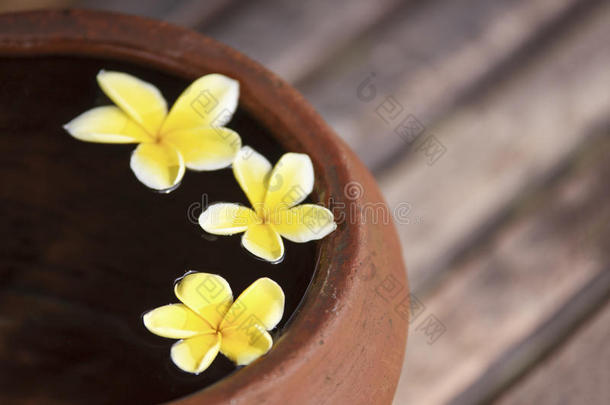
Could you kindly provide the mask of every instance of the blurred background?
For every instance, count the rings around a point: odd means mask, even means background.
[[[262,63],[298,88],[374,173],[394,215],[408,269],[412,298],[409,343],[395,404],[473,404],[494,401],[503,404],[610,404],[610,136],[610,2],[593,0],[455,0],[434,1],[364,0],[257,1],[217,0],[137,1],[45,0],[31,1],[3,0],[0,11],[49,7],[73,7],[103,9],[147,16],[186,26],[222,41]],[[398,308],[403,295],[389,301]]]

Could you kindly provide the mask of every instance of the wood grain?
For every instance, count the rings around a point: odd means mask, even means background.
[[[549,186],[538,191],[522,202],[510,221],[484,243],[479,244],[468,259],[458,265],[444,283],[429,296],[419,297],[427,314],[432,314],[444,324],[446,333],[430,346],[421,325],[426,315],[416,318],[411,325],[406,357],[395,404],[434,404],[447,402],[484,375],[490,364],[510,347],[524,339],[572,296],[607,267],[610,262],[610,231],[608,227],[599,227],[600,219],[610,218],[609,204],[610,190],[604,185],[610,173],[610,136],[606,135],[598,138],[579,153],[570,170]]]
[[[193,27],[207,22],[218,16],[221,12],[234,3],[234,0],[208,0],[204,1],[190,0],[156,0],[129,2],[118,0],[75,0],[75,5],[80,8],[84,8],[109,11],[149,17],[170,22],[179,25],[189,27]]]
[[[413,208],[413,215],[422,217],[422,221],[398,224],[412,284],[416,291],[438,280],[439,274],[449,268],[449,263],[503,217],[520,195],[536,187],[554,174],[564,161],[588,136],[593,128],[610,113],[610,97],[607,90],[610,86],[610,47],[607,40],[610,35],[610,5],[606,3],[595,8],[578,19],[532,60],[505,79],[495,84],[488,92],[459,107],[438,125],[429,129],[447,148],[445,155],[432,166],[426,164],[427,157],[422,153],[415,153],[378,178],[392,210],[407,200]]]
[[[243,52],[267,67],[289,82],[296,82],[318,67],[321,63],[343,47],[354,42],[359,35],[400,4],[400,0],[380,0],[373,2],[365,0],[338,0],[330,2],[321,0],[287,2],[279,0],[265,0],[254,2],[242,2],[239,7],[233,8],[221,18],[209,25],[201,27],[201,31]]]
[[[548,318],[541,323],[525,338],[509,348],[486,369],[480,378],[450,401],[450,405],[462,405],[485,404],[498,397],[521,378],[528,379],[530,370],[546,358],[555,355],[554,351],[594,313],[610,298],[610,267],[591,278],[586,285],[570,298]]]
[[[335,129],[356,151],[373,172],[387,164],[387,159],[409,146],[392,131],[405,114],[413,114],[426,126],[430,126],[444,115],[484,79],[512,59],[514,55],[530,45],[534,38],[564,16],[576,5],[587,3],[574,0],[511,1],[462,0],[458,1],[435,1],[404,5],[399,12],[394,13],[341,52],[310,80],[296,85]],[[380,120],[375,109],[388,96],[394,96],[404,109],[402,116],[390,125]],[[368,103],[357,98],[358,85],[372,72],[376,74],[374,84],[377,89],[377,97]]]
[[[499,405],[534,404],[547,405],[565,403],[610,404],[610,366],[610,346],[608,342],[610,338],[610,302],[581,329],[554,355],[538,366],[531,376],[508,392],[498,403]]]

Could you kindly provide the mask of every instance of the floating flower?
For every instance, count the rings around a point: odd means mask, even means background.
[[[230,120],[236,108],[239,94],[239,82],[219,74],[210,74],[197,79],[182,93],[168,113],[166,101],[156,86],[125,73],[101,70],[96,77],[101,90],[117,105],[96,107],[83,113],[63,127],[74,137],[83,141],[102,143],[139,143],[131,157],[130,166],[137,178],[144,184],[153,189],[169,192],[179,185],[186,168],[199,171],[220,169],[230,165],[241,146],[241,139],[237,133],[223,126]]]
[[[285,153],[273,168],[267,159],[246,145],[241,149],[233,163],[233,173],[252,205],[253,209],[232,203],[217,203],[209,206],[199,217],[199,224],[207,232],[219,235],[228,235],[243,232],[242,245],[254,255],[271,262],[280,262],[285,252],[282,237],[294,242],[305,242],[323,238],[337,228],[332,212],[321,206],[313,204],[298,205],[313,191],[314,177],[313,165],[308,155],[295,153]]]
[[[175,284],[175,294],[182,303],[170,304],[155,309],[145,314],[143,318],[144,324],[149,331],[162,337],[181,339],[173,345],[170,352],[172,361],[181,369],[187,372],[198,374],[204,371],[216,357],[219,351],[238,365],[247,365],[269,351],[273,343],[272,338],[267,331],[273,329],[283,316],[285,298],[283,291],[279,285],[269,278],[260,278],[252,284],[233,302],[232,292],[226,280],[218,275],[195,272],[189,272]]]

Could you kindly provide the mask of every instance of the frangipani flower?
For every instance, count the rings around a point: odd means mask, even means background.
[[[174,293],[182,303],[170,304],[155,309],[145,314],[143,318],[144,324],[149,331],[162,337],[181,339],[173,345],[170,352],[172,361],[181,369],[187,372],[198,374],[204,371],[216,357],[219,351],[238,365],[247,365],[269,351],[273,343],[272,338],[267,331],[273,329],[283,316],[285,297],[283,291],[279,285],[269,278],[260,278],[252,284],[233,302],[232,292],[226,280],[218,275],[195,272],[189,272],[175,284]]]
[[[267,159],[247,146],[240,150],[233,163],[233,173],[252,205],[253,209],[232,203],[217,203],[209,206],[199,217],[199,224],[207,232],[219,235],[228,235],[243,232],[242,245],[254,255],[271,262],[280,262],[285,252],[282,237],[294,242],[305,242],[323,238],[337,228],[332,212],[321,206],[313,204],[300,204],[313,189],[314,175],[312,163],[308,155],[295,153],[285,153],[273,168]]]
[[[219,74],[210,74],[197,79],[182,93],[168,113],[166,101],[156,86],[125,73],[101,70],[96,77],[101,90],[117,105],[96,107],[83,113],[63,127],[74,137],[83,141],[103,143],[139,143],[131,157],[130,166],[137,178],[144,184],[153,189],[169,192],[179,185],[186,168],[199,171],[220,169],[230,165],[241,146],[241,139],[237,133],[223,126],[230,120],[236,108],[239,94],[239,82]]]

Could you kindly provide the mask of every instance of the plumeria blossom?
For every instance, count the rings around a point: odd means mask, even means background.
[[[314,177],[313,165],[308,155],[296,153],[285,153],[273,168],[267,159],[248,146],[241,148],[233,163],[233,172],[238,182],[252,205],[253,209],[235,203],[217,203],[209,206],[199,217],[199,224],[207,232],[219,235],[228,235],[245,232],[242,238],[242,245],[254,255],[271,262],[280,262],[284,255],[284,247],[282,237],[294,242],[305,242],[323,238],[337,228],[332,212],[321,206],[313,204],[299,204],[313,191]]]
[[[210,74],[197,79],[181,94],[168,113],[167,102],[155,86],[126,73],[101,70],[97,76],[97,82],[105,93],[116,105],[96,107],[83,113],[64,126],[72,136],[82,141],[102,143],[139,143],[131,156],[130,167],[141,182],[152,189],[169,192],[178,186],[187,168],[198,171],[219,169],[229,166],[241,147],[241,140],[238,134],[224,126],[231,118],[236,109],[239,95],[239,82],[219,74]]]
[[[273,342],[268,332],[276,326],[283,316],[285,297],[283,291],[279,285],[269,278],[260,278],[252,284],[233,302],[232,290],[226,280],[219,275],[196,272],[189,272],[175,284],[174,293],[182,303],[170,304],[154,309],[143,316],[143,323],[149,331],[162,337],[181,339],[173,345],[170,352],[172,361],[183,371],[198,374],[207,369],[219,352],[223,354],[238,365],[247,365],[269,351]]]

